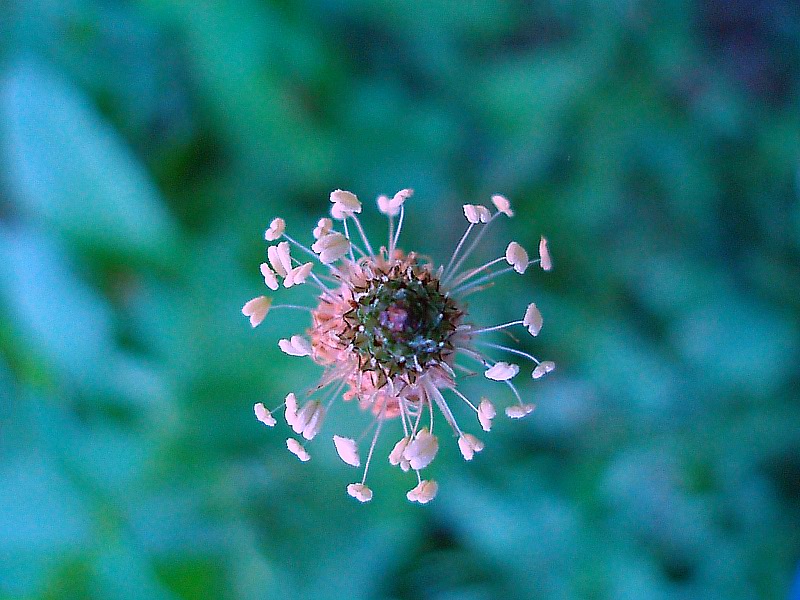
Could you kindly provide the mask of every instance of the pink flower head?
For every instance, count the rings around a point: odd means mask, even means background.
[[[306,446],[323,430],[328,410],[349,411],[371,421],[369,439],[363,442],[366,454],[363,463],[359,451],[361,436],[333,435],[334,450],[345,464],[364,470],[361,481],[347,485],[347,494],[364,503],[372,500],[373,492],[366,482],[381,433],[392,427],[396,439],[387,460],[401,472],[415,471],[416,485],[406,494],[409,501],[425,504],[437,496],[438,484],[420,474],[437,458],[440,440],[450,438],[440,433],[440,427],[452,430],[464,460],[472,460],[485,444],[457,422],[451,403],[462,402],[477,415],[472,427],[489,432],[498,410],[486,397],[475,405],[461,390],[462,376],[484,372],[486,386],[495,381],[516,402],[505,408],[506,416],[519,419],[534,411],[512,381],[521,367],[499,359],[510,353],[534,361],[533,380],[553,370],[553,362],[541,362],[525,351],[493,343],[477,344],[479,338],[507,328],[523,326],[538,336],[543,322],[536,304],[530,303],[522,319],[498,325],[479,326],[468,311],[465,296],[484,290],[509,270],[524,275],[531,262],[525,249],[515,241],[508,244],[504,254],[480,266],[464,267],[486,232],[500,213],[510,217],[514,214],[507,199],[497,194],[491,198],[496,213],[482,205],[464,204],[463,209],[468,225],[451,258],[441,266],[414,252],[405,252],[398,247],[407,201],[413,192],[406,188],[391,196],[378,196],[377,207],[388,219],[389,237],[384,245],[372,245],[359,219],[362,207],[354,193],[338,189],[330,194],[332,218],[319,219],[309,248],[284,234],[286,223],[275,218],[265,234],[268,241],[283,240],[267,248],[267,261],[260,266],[265,283],[272,291],[301,285],[318,290],[310,306],[274,304],[264,295],[247,302],[242,311],[256,327],[272,309],[304,310],[311,316],[307,329],[278,340],[282,352],[294,357],[307,357],[323,370],[320,381],[301,404],[294,393],[288,393],[283,405],[286,424],[298,437],[288,437],[286,447],[303,463],[311,459]],[[276,425],[275,414],[259,402],[254,408],[257,419],[271,427]],[[315,255],[325,274],[313,271],[314,262],[301,263],[290,253],[294,245],[297,255]],[[551,266],[545,238],[539,245],[540,265],[547,271]],[[351,435],[364,428],[358,424]]]

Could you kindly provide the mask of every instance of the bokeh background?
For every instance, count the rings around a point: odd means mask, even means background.
[[[587,2],[248,0],[9,0],[0,3],[0,599],[224,599],[307,598],[472,600],[502,598],[561,599],[788,598],[800,553],[800,205],[799,194],[800,9],[794,0],[618,0]],[[430,472],[441,483],[439,498],[424,508],[404,500],[412,481],[380,460],[371,474],[374,502],[361,506],[343,491],[357,476],[321,438],[304,465],[284,450],[285,429],[267,430],[252,417],[253,402],[273,404],[315,382],[320,369],[278,351],[276,340],[304,329],[302,316],[283,313],[253,331],[239,312],[244,301],[262,292],[263,229],[278,214],[305,240],[338,187],[359,193],[370,233],[384,235],[374,197],[413,186],[403,244],[446,261],[464,227],[461,202],[486,202],[494,191],[509,196],[519,216],[494,228],[479,257],[496,257],[512,237],[533,250],[541,232],[549,237],[556,269],[508,279],[471,306],[486,324],[516,319],[532,299],[546,316],[543,333],[521,345],[560,367],[540,383],[521,377],[522,391],[540,407],[524,422],[499,419],[482,454],[466,465],[453,444],[445,444]],[[330,416],[329,429],[361,430],[362,417],[348,404]],[[476,383],[470,394],[501,397],[496,389]]]

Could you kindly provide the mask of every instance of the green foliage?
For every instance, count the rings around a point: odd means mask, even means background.
[[[800,122],[800,13],[791,0],[758,3],[686,0],[601,2],[389,1],[364,2],[31,0],[0,4],[0,599],[510,598],[786,598],[800,554],[800,200],[797,181]],[[286,218],[292,234],[307,241],[334,188],[352,189],[365,204],[364,225],[375,235],[384,229],[371,200],[413,187],[401,245],[445,262],[465,225],[459,204],[484,202],[496,191],[509,197],[518,216],[487,236],[481,258],[495,259],[508,235],[531,250],[545,233],[554,256],[554,272],[506,279],[486,295],[470,296],[470,309],[491,324],[517,319],[534,300],[546,319],[541,335],[521,345],[559,366],[548,378],[521,386],[540,408],[523,422],[498,419],[482,453],[466,465],[447,439],[433,468],[440,495],[427,507],[411,506],[403,495],[414,483],[384,463],[370,472],[375,500],[359,506],[343,490],[356,476],[336,456],[329,439],[316,440],[313,461],[302,465],[284,449],[281,427],[267,431],[251,415],[254,401],[272,405],[315,384],[320,370],[279,352],[275,340],[303,331],[305,320],[287,311],[252,331],[238,310],[262,290],[263,230],[274,215]],[[350,402],[330,412],[331,425],[359,418]],[[497,391],[476,380],[465,389],[470,398]],[[386,438],[376,451],[385,457],[394,442]],[[279,290],[288,303],[303,291]]]

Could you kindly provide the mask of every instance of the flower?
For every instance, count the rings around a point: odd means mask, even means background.
[[[294,334],[279,340],[279,348],[290,356],[305,358],[325,369],[318,384],[301,407],[294,392],[288,393],[283,404],[270,411],[260,402],[253,407],[258,420],[271,427],[277,423],[274,415],[283,405],[286,423],[304,442],[289,436],[286,447],[304,463],[312,458],[305,446],[321,432],[327,413],[351,402],[371,422],[363,435],[371,434],[360,482],[347,484],[347,493],[363,503],[371,500],[374,494],[366,482],[380,435],[393,424],[396,437],[387,461],[404,472],[413,471],[417,484],[406,494],[409,501],[425,504],[437,496],[438,483],[420,474],[436,459],[442,437],[438,423],[452,431],[465,460],[472,460],[485,444],[459,423],[450,407],[453,401],[463,402],[478,417],[474,426],[489,432],[498,409],[485,397],[476,406],[460,388],[461,372],[468,376],[483,372],[486,379],[502,383],[516,401],[504,410],[512,420],[532,413],[535,404],[525,403],[513,380],[521,367],[485,353],[513,354],[535,363],[531,378],[538,379],[556,367],[551,361],[541,361],[524,350],[482,340],[487,334],[523,325],[535,337],[542,328],[542,317],[535,303],[529,303],[523,318],[498,325],[477,326],[463,299],[492,285],[496,278],[513,271],[522,274],[537,261],[544,271],[552,267],[545,237],[540,240],[538,260],[532,261],[520,243],[510,242],[503,255],[473,268],[463,268],[498,215],[514,216],[509,200],[497,194],[490,198],[496,212],[482,205],[466,204],[462,207],[468,224],[450,260],[442,267],[414,252],[403,252],[398,245],[411,189],[404,189],[391,196],[378,196],[377,207],[388,219],[389,239],[375,252],[359,218],[363,205],[353,193],[336,189],[330,196],[332,218],[321,218],[312,232],[314,241],[309,248],[288,235],[283,219],[273,219],[264,237],[274,244],[267,248],[267,259],[260,266],[265,285],[271,290],[306,285],[316,289],[314,305],[273,304],[271,299],[261,295],[246,303],[242,310],[255,328],[271,310],[286,309],[309,312],[312,321],[303,335]],[[361,468],[360,438],[332,435],[336,453],[347,466]],[[313,271],[314,262],[302,263],[291,255],[292,245],[299,252],[316,257],[329,274],[322,277]]]

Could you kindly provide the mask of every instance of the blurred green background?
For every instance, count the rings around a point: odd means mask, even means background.
[[[795,0],[617,0],[585,2],[250,0],[8,0],[0,3],[0,599],[217,599],[308,598],[480,600],[497,598],[692,599],[787,598],[800,553],[800,162],[800,8]],[[430,471],[440,484],[439,498],[423,508],[404,500],[413,482],[380,458],[370,476],[376,499],[362,507],[343,491],[358,475],[337,458],[329,441],[317,440],[311,463],[301,465],[284,447],[285,425],[268,431],[252,417],[256,400],[270,406],[316,382],[320,369],[279,353],[276,339],[304,330],[304,319],[284,312],[253,331],[239,312],[243,302],[262,292],[263,229],[276,214],[304,241],[338,187],[354,190],[365,204],[365,224],[377,239],[386,226],[374,209],[374,196],[413,186],[402,244],[446,261],[465,224],[459,206],[499,192],[511,198],[518,217],[493,228],[480,257],[495,258],[512,237],[533,250],[541,232],[549,237],[556,270],[509,279],[471,306],[489,324],[517,318],[532,299],[543,309],[545,329],[522,346],[560,366],[542,382],[519,378],[539,410],[521,423],[499,418],[483,453],[467,465],[447,442]],[[324,433],[360,431],[364,418],[349,404],[331,415]],[[469,392],[502,398],[487,382]]]

